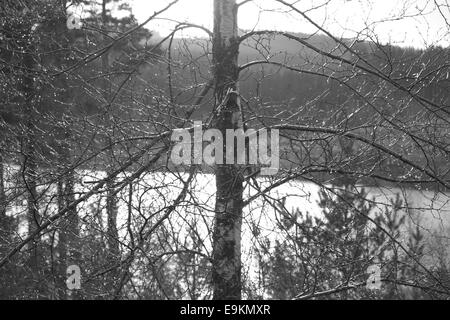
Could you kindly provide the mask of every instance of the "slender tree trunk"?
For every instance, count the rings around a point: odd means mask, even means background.
[[[58,286],[60,299],[76,299],[80,297],[79,293],[76,291],[68,293],[66,282],[67,275],[66,272],[68,266],[73,265],[81,266],[81,251],[79,239],[79,222],[77,208],[73,207],[67,212],[66,217],[59,230],[58,253],[59,251],[59,268],[58,272],[60,280]],[[75,201],[75,170],[70,170],[66,173],[67,169],[71,167],[73,141],[72,136],[73,125],[69,118],[70,110],[64,108],[60,114],[61,120],[66,119],[64,127],[60,127],[56,128],[60,136],[61,144],[57,146],[59,151],[59,163],[61,174],[58,183],[58,210],[61,211]],[[67,15],[66,10],[67,0],[61,0],[60,15],[56,35],[60,36],[59,43],[63,45],[68,48],[71,36],[66,26]],[[60,87],[62,94],[60,99],[68,105],[74,104],[74,96],[67,79],[61,77],[56,85]],[[55,64],[62,69],[64,69],[64,62],[70,59],[68,55],[64,53],[55,55]]]
[[[119,258],[120,252],[118,238],[117,219],[118,211],[117,202],[117,198],[114,194],[115,190],[113,187],[115,181],[107,181],[107,196],[106,200],[107,216],[108,243],[108,247],[111,258],[115,260]]]
[[[77,210],[76,206],[67,213],[68,224],[67,237],[67,242],[68,246],[67,255],[66,260],[67,258],[66,266],[73,265],[78,265],[81,269],[81,262],[82,258],[81,249],[81,245],[79,239],[79,219]],[[75,172],[71,170],[65,179],[65,207],[69,206],[71,203],[75,202]],[[77,290],[70,293],[72,294],[69,296],[73,299],[80,299],[82,294]]]
[[[213,263],[212,268],[213,296],[214,300],[231,299],[237,300],[241,299],[241,234],[243,187],[243,177],[237,166],[228,164],[217,165],[215,170],[217,191],[216,195],[215,216],[215,222],[213,238]],[[226,138],[225,129],[237,129],[241,124],[239,123],[240,115],[239,99],[236,93],[238,77],[238,57],[237,8],[235,0],[214,0],[214,7],[213,67],[215,86],[215,118],[214,125]]]
[[[34,118],[35,114],[33,106],[34,100],[34,83],[33,76],[25,70],[22,82],[22,92],[24,96],[23,117],[25,124],[25,130],[23,143],[24,147],[24,160],[23,167],[25,188],[27,192],[27,213],[28,231],[30,234],[35,232],[41,221],[38,208],[37,181],[37,168],[35,138],[35,129]],[[40,296],[39,275],[42,266],[40,266],[40,256],[39,247],[40,237],[38,234],[29,245],[29,258],[28,265],[35,281],[35,294],[38,299]],[[30,70],[34,68],[34,63],[32,55],[33,47],[31,43],[33,36],[31,30],[24,30],[25,37],[24,44],[23,65],[26,70]]]
[[[3,155],[1,154],[2,150],[0,150],[0,251],[3,255],[3,247],[7,248],[6,247],[10,233],[10,229],[9,225],[7,221],[6,208],[6,198],[4,180],[4,170]]]
[[[41,222],[41,218],[39,212],[37,197],[37,185],[36,181],[37,177],[37,168],[35,150],[35,143],[30,122],[29,123],[26,141],[25,162],[25,169],[24,167],[26,190],[27,188],[27,210],[28,232],[30,234],[35,232],[38,228]],[[39,282],[40,267],[40,250],[39,246],[40,240],[40,235],[36,235],[31,244],[29,252],[30,252],[29,261],[29,267],[37,282]],[[40,293],[38,288],[36,294]]]
[[[57,248],[59,256],[58,259],[59,270],[58,271],[59,276],[58,291],[58,295],[59,299],[63,300],[67,299],[66,274],[67,266],[67,229],[63,223],[60,227],[58,237],[58,248]],[[58,211],[62,211],[65,207],[64,184],[63,179],[58,180],[57,190],[58,196],[57,200],[58,202]]]
[[[61,291],[60,298],[63,299],[68,298],[65,281],[67,267],[71,265],[76,265],[80,267],[82,254],[80,250],[79,231],[79,219],[76,207],[67,212],[65,223],[61,224],[59,232],[58,244],[59,260],[60,287]],[[66,176],[61,177],[58,183],[58,210],[61,211],[75,201],[75,173],[72,169]],[[76,292],[72,292],[70,297],[75,299],[81,296]]]
[[[13,233],[12,226],[6,214],[6,199],[4,185],[4,177],[3,172],[4,168],[3,161],[3,156],[0,152],[0,256],[3,256],[8,253],[8,249],[11,244],[12,237],[11,236]],[[14,269],[10,266],[6,266],[1,269],[0,274],[0,282],[3,286],[3,284],[11,283],[15,277],[13,271]],[[5,286],[0,288],[0,300],[5,300],[10,299],[16,288],[8,288]],[[4,150],[0,150],[1,153]]]
[[[106,182],[106,200],[107,222],[107,243],[109,254],[108,259],[110,263],[113,263],[120,260],[120,249],[118,239],[117,220],[118,210],[117,199],[114,188],[115,180],[111,179]],[[111,81],[107,74],[109,71],[109,61],[107,52],[102,55],[103,93],[105,102],[109,101],[111,94]],[[114,153],[112,148],[112,141],[107,132],[105,142],[107,145],[111,145],[111,149],[109,153],[109,158],[104,161],[107,168],[107,174],[114,170],[113,166],[114,158]],[[102,0],[102,23],[105,33],[108,28],[107,23],[107,12],[106,8],[107,0]],[[108,281],[108,287],[111,293],[117,279],[118,273],[117,269],[110,272],[110,278]],[[112,122],[111,106],[105,106],[111,110],[106,110],[107,129]],[[103,43],[106,44],[107,40],[106,35],[103,39]]]
[[[2,150],[0,150],[0,229],[3,225],[3,221],[7,220],[6,219],[6,199],[4,181],[4,170],[3,155],[1,154]]]
[[[29,233],[33,233],[38,227],[40,223],[40,219],[37,198],[37,185],[36,181],[37,175],[37,166],[35,156],[35,150],[34,137],[32,137],[31,128],[28,127],[29,132],[26,139],[25,164],[24,173],[25,171],[25,181],[27,192],[27,216]],[[30,264],[33,269],[38,267],[37,261],[39,256],[38,248],[39,236],[36,236],[32,243],[33,248],[31,251]]]

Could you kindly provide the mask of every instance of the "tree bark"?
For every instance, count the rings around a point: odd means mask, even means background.
[[[237,166],[232,164],[217,165],[215,169],[216,181],[216,190],[215,221],[213,237],[213,260],[212,265],[213,299],[218,300],[228,299],[237,300],[241,299],[241,235],[243,192],[243,176]],[[226,145],[226,129],[235,129],[240,127],[240,114],[239,99],[237,94],[238,68],[238,54],[239,50],[237,20],[237,6],[235,0],[214,0],[214,7],[213,67],[215,90],[215,103],[214,126],[222,132],[224,139],[224,149]]]
[[[58,297],[61,299],[77,299],[81,296],[77,290],[69,293],[66,283],[67,276],[66,272],[69,265],[76,265],[81,267],[81,249],[79,239],[79,221],[77,207],[73,206],[67,213],[66,218],[59,228],[57,250],[59,254],[58,267]],[[58,115],[64,124],[56,128],[61,142],[57,146],[59,158],[60,177],[58,181],[57,190],[58,211],[63,210],[71,204],[75,202],[75,169],[66,170],[72,166],[72,150],[73,146],[72,131],[73,124],[70,117],[71,111],[65,108]],[[63,45],[64,48],[68,48],[71,40],[71,35],[66,25],[67,17],[66,6],[67,8],[67,1],[63,0],[60,3],[60,7],[58,23],[54,31],[59,43]],[[70,106],[74,104],[75,100],[73,91],[68,80],[62,77],[57,80],[56,86],[63,92],[59,98],[66,106]],[[64,69],[64,62],[71,60],[70,55],[62,50],[61,54],[54,55],[54,62],[59,68]],[[48,29],[53,26],[47,26]]]
[[[3,156],[0,152],[0,229],[4,223],[1,222],[5,221],[6,217],[6,199],[4,183],[4,169]],[[1,153],[3,151],[1,150],[0,150]]]
[[[108,258],[108,262],[112,264],[113,263],[120,260],[120,248],[118,238],[117,220],[118,210],[118,202],[114,187],[115,179],[109,179],[106,184],[106,201],[107,223],[107,236]],[[102,56],[103,92],[103,96],[106,104],[109,100],[111,95],[111,79],[107,75],[109,71],[109,63],[108,54],[106,51]],[[106,170],[108,176],[114,169],[114,152],[112,148],[112,141],[107,132],[105,143],[111,147],[109,154],[109,158],[105,159]],[[113,294],[113,289],[117,280],[118,274],[118,270],[112,270],[109,275],[108,284],[107,283],[108,289]],[[102,24],[105,33],[108,30],[106,5],[109,0],[102,0]],[[113,117],[110,104],[105,107],[110,109],[105,112],[106,116],[107,128],[109,128]],[[107,41],[106,35],[103,39],[103,45],[106,45]]]
[[[59,230],[58,237],[58,248],[57,248],[59,256],[58,261],[59,270],[58,271],[59,279],[57,289],[58,287],[58,295],[59,299],[63,300],[67,299],[66,275],[66,271],[68,266],[67,261],[67,230],[65,226],[61,225]],[[62,177],[58,182],[57,188],[58,198],[57,197],[58,205],[58,211],[64,210],[65,206],[64,185]]]
[[[6,245],[8,245],[8,240],[10,232],[10,227],[7,220],[6,209],[6,198],[4,180],[4,167],[3,156],[0,152],[0,251],[3,255],[3,245],[6,249]]]
[[[39,213],[37,197],[37,171],[35,130],[34,118],[35,114],[33,106],[35,90],[33,76],[28,71],[24,71],[21,88],[22,93],[24,97],[24,104],[22,112],[24,122],[24,137],[23,141],[24,149],[23,155],[24,159],[23,165],[24,181],[27,197],[27,214],[28,230],[29,234],[33,233],[39,226],[41,221]],[[36,283],[39,283],[39,260],[40,256],[39,249],[40,236],[36,236],[30,245],[29,250],[29,256],[28,265]],[[33,48],[32,42],[33,32],[26,27],[24,31],[23,52],[23,58],[22,63],[25,70],[31,70],[34,66],[34,61],[32,56]],[[40,288],[36,287],[36,293],[39,297]]]

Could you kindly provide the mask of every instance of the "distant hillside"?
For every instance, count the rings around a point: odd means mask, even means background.
[[[356,71],[353,67],[323,56],[293,40],[278,35],[270,37],[256,37],[246,40],[240,47],[240,65],[259,60],[267,60],[288,65],[307,72],[295,72],[277,65],[259,64],[241,72],[240,91],[245,99],[244,116],[249,118],[254,110],[260,115],[288,118],[294,123],[327,127],[333,127],[340,123],[353,128],[373,121],[379,114],[386,116],[394,115],[406,123],[414,123],[422,107],[413,101],[407,93],[383,81],[379,77]],[[148,114],[144,106],[154,98],[145,93],[148,87],[152,87],[151,94],[159,94],[158,99],[166,102],[172,93],[178,116],[183,117],[205,85],[212,77],[210,68],[211,43],[204,39],[174,39],[171,52],[173,90],[170,94],[167,58],[167,45],[162,48],[164,58],[157,59],[140,68],[140,77],[127,84],[116,100],[118,105],[114,111],[116,117],[145,119],[141,122],[143,132],[147,131],[146,126],[156,122],[164,124],[167,119],[154,119],[163,115]],[[393,79],[398,83],[421,95],[442,105],[450,105],[450,85],[447,68],[437,68],[444,65],[443,59],[448,59],[450,49],[432,48],[426,51],[390,46],[381,46],[368,42],[354,43],[350,40],[345,40],[346,44],[352,46],[358,57],[328,37],[320,35],[295,34],[319,50],[356,62],[370,69],[374,68]],[[42,153],[53,158],[54,149],[61,145],[60,139],[66,142],[64,122],[56,130],[51,113],[68,111],[45,97],[40,106],[44,119],[39,120],[42,131]],[[72,87],[78,98],[71,111],[74,118],[101,115],[101,101],[99,97],[81,92],[82,88],[74,79]],[[17,124],[19,108],[11,103],[0,105],[0,134],[4,132],[3,120],[8,124]],[[409,152],[408,157],[421,161],[423,152],[411,143],[398,140],[390,147],[399,152]],[[206,120],[213,106],[211,91],[194,113],[192,118]],[[91,153],[102,146],[102,140],[100,135],[91,142],[89,137],[74,138],[73,144],[82,149],[89,144]],[[378,164],[386,172],[394,172],[398,175],[406,174],[409,169],[387,158]],[[450,134],[449,126],[435,124],[439,135]],[[142,93],[146,100],[142,103],[130,100],[128,93],[137,96]],[[86,66],[86,75],[95,76],[95,64]],[[445,167],[448,163],[436,156],[437,161],[435,165]],[[381,135],[390,140],[392,133],[378,129]],[[319,151],[313,150],[310,156],[319,158],[323,156]],[[289,167],[289,161],[285,161],[282,166]],[[370,166],[374,164],[365,162],[362,166]],[[55,130],[54,138],[48,133]],[[115,50],[110,54],[120,56]],[[129,146],[136,147],[137,141]],[[358,148],[359,144],[355,143],[353,148]],[[421,81],[416,77],[422,75]],[[379,158],[373,154],[372,159]]]
[[[364,95],[372,91],[390,100],[391,105],[408,99],[408,93],[389,85],[378,77],[361,72],[350,66],[326,57],[299,43],[280,35],[249,38],[241,44],[239,61],[240,65],[259,60],[267,60],[288,65],[294,68],[306,71],[302,73],[292,71],[278,66],[266,64],[255,65],[241,73],[240,91],[248,99],[258,96],[260,104],[266,102],[287,109],[315,101],[313,115],[316,119],[328,116],[330,106],[351,103],[348,98],[356,94],[332,78],[341,79]],[[369,42],[359,42],[355,43],[351,40],[343,40],[346,45],[351,46],[358,56],[354,55],[341,45],[324,35],[316,35],[294,34],[309,44],[327,53],[343,58],[384,74],[410,90],[438,103],[450,103],[450,81],[447,68],[433,73],[438,67],[443,65],[450,54],[450,50],[438,47],[422,50],[379,45]],[[190,85],[207,82],[211,78],[210,65],[211,44],[205,39],[174,39],[172,46],[172,59],[181,67],[176,70],[177,74],[173,79],[175,91],[180,92]],[[167,65],[163,63],[144,71],[147,77],[167,85]],[[194,92],[189,90],[184,94],[180,94],[179,102],[188,104]],[[209,106],[203,105],[199,110],[198,115],[204,114]],[[421,80],[417,82],[417,75],[426,75]],[[440,77],[443,81],[435,81]],[[280,112],[277,106],[275,112]]]

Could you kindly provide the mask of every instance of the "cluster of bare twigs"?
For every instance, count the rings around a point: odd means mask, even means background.
[[[147,299],[268,298],[297,299],[320,298],[448,298],[450,287],[445,234],[415,220],[449,215],[450,163],[450,49],[437,46],[416,49],[383,44],[362,30],[357,39],[340,38],[311,17],[309,11],[292,1],[274,1],[288,14],[311,24],[318,33],[308,34],[256,29],[248,32],[224,29],[228,20],[236,24],[238,9],[254,1],[215,1],[215,30],[189,22],[175,22],[171,34],[158,38],[144,27],[155,19],[162,19],[179,1],[168,1],[140,24],[124,6],[125,18],[116,18],[110,10],[111,1],[105,0],[98,7],[90,0],[20,0],[0,3],[0,271],[0,296],[6,298]],[[229,128],[280,129],[281,168],[276,176],[263,178],[244,167],[195,165],[190,167],[176,167],[170,162],[171,134],[176,128],[191,128],[194,120],[204,120],[208,127]],[[367,266],[378,262],[382,267],[383,290],[374,293],[364,288]],[[69,30],[66,24],[68,13],[80,4],[90,8],[81,29]],[[82,267],[82,288],[76,291],[66,290],[66,270],[70,264]],[[448,26],[449,4],[436,0],[431,4]],[[204,31],[205,37],[196,39],[177,38],[180,31],[193,28]],[[224,120],[231,111],[239,114],[239,122]]]

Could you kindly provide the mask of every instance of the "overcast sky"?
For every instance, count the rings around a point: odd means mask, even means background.
[[[297,2],[297,7],[303,10],[328,2],[326,6],[311,11],[307,14],[318,23],[324,26],[334,34],[338,36],[351,37],[364,30],[372,36],[376,36],[383,42],[390,42],[402,45],[420,47],[433,44],[449,45],[449,28],[435,6],[433,0],[302,0]],[[316,31],[312,25],[296,13],[286,13],[286,8],[272,0],[256,0],[241,7],[239,13],[239,28],[244,29],[274,29],[286,31],[309,33]],[[182,0],[166,13],[161,17],[200,24],[212,29],[213,0]],[[130,0],[135,15],[139,21],[143,21],[151,15],[155,10],[159,10],[168,4],[171,0]],[[157,30],[162,36],[170,31],[172,25],[166,21],[158,20],[147,26],[153,30]],[[204,36],[204,33],[194,30],[184,32],[183,36]],[[450,18],[450,13],[449,9],[442,8],[444,14]],[[447,0],[435,0],[442,3]],[[293,0],[289,0],[292,4]]]

